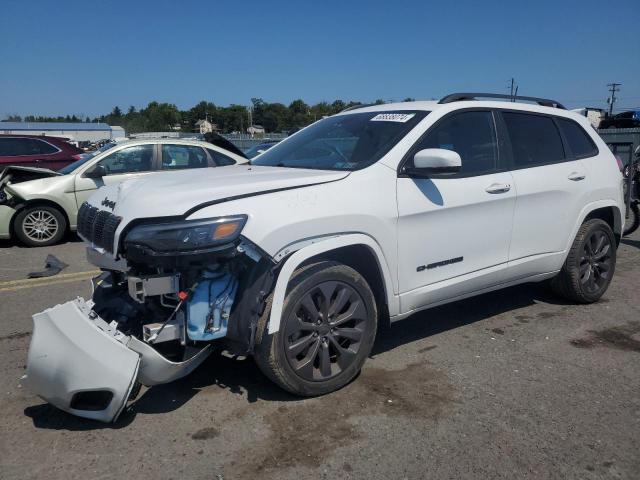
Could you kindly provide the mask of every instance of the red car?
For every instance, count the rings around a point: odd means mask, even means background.
[[[82,150],[69,143],[64,138],[45,136],[0,134],[0,173],[9,165],[46,168],[53,170],[57,170],[81,158]]]

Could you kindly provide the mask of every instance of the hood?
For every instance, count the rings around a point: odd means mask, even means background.
[[[89,203],[100,209],[111,209],[114,214],[123,218],[122,226],[134,219],[141,218],[189,215],[204,206],[246,197],[339,180],[348,176],[350,172],[302,169],[245,165],[241,166],[234,166],[155,173],[141,178],[124,181],[118,185],[102,188],[90,198]]]
[[[230,141],[218,134],[214,132],[209,132],[204,135],[205,141],[210,143],[221,148],[236,154],[243,158],[248,158],[245,154]]]
[[[9,183],[14,184],[37,179],[62,175],[58,172],[44,168],[17,166],[7,166],[0,174],[0,186]]]

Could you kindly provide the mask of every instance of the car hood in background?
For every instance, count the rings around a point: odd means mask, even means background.
[[[7,166],[0,175],[0,186],[9,182],[13,184],[19,183],[32,180],[63,175],[58,172],[49,169],[33,167],[15,166]]]
[[[187,216],[205,206],[247,197],[340,180],[348,176],[350,172],[302,169],[278,167],[248,166],[234,166],[156,173],[141,178],[125,181],[117,185],[102,188],[90,198],[89,203],[100,209],[106,209],[123,218],[122,226],[138,218]]]

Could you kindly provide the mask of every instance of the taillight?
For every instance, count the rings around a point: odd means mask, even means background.
[[[624,165],[622,161],[618,155],[614,155],[618,165],[619,170],[622,172],[624,169]]]
[[[76,155],[72,155],[71,158],[73,158],[75,160],[81,160],[82,158],[81,154],[74,154]]]

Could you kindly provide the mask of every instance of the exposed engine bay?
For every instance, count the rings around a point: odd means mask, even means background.
[[[252,351],[257,321],[264,308],[264,300],[271,286],[275,262],[244,239],[239,240],[223,249],[177,262],[172,266],[139,257],[136,262],[118,261],[88,246],[88,259],[104,271],[92,280],[93,292],[91,300],[78,299],[49,309],[34,316],[34,331],[24,383],[36,393],[58,407],[76,415],[108,422],[115,421],[139,384],[149,386],[172,381],[188,374],[205,360],[214,348],[226,349],[236,353],[246,354]]]

